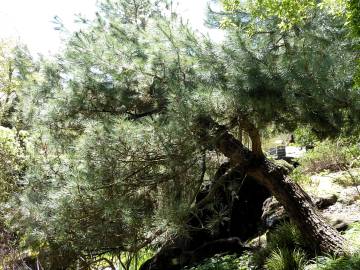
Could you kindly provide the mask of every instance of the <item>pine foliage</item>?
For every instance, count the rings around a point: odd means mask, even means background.
[[[319,136],[333,136],[343,132],[351,132],[360,115],[359,90],[353,87],[354,54],[352,44],[345,39],[344,22],[320,11],[304,26],[283,31],[277,26],[278,20],[271,18],[260,20],[244,14],[237,28],[229,29],[224,44],[216,44],[208,38],[195,34],[173,11],[170,2],[151,0],[108,0],[100,3],[95,20],[79,18],[82,28],[68,37],[65,50],[54,60],[40,60],[23,78],[16,111],[12,117],[13,125],[29,134],[21,147],[26,156],[26,167],[21,167],[20,192],[15,192],[8,204],[7,218],[9,225],[18,235],[21,246],[37,252],[47,268],[52,270],[60,261],[66,268],[81,258],[91,264],[100,255],[121,252],[135,253],[145,247],[157,247],[166,241],[186,232],[186,225],[198,194],[212,179],[222,157],[213,151],[207,151],[198,143],[194,118],[206,114],[231,127],[238,115],[245,115],[261,130],[272,124],[282,129],[291,130],[298,126],[310,124]],[[251,26],[255,31],[251,35],[245,30]],[[11,141],[17,148],[18,142],[11,137]],[[25,67],[28,62],[24,60],[19,67]]]

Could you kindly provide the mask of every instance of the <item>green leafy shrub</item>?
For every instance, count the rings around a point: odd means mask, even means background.
[[[23,152],[16,134],[16,131],[11,129],[0,126],[0,202],[2,203],[6,202],[11,197],[12,193],[16,191],[18,187],[18,181],[24,165],[24,159]]]
[[[9,201],[20,189],[20,183],[21,175],[23,171],[25,162],[24,152],[20,144],[18,136],[15,130],[0,126],[0,210],[1,208],[0,217],[0,269],[18,269],[18,264],[22,254],[20,253],[17,240],[12,230],[10,230],[6,221],[6,215],[10,209],[7,205]]]
[[[304,241],[300,231],[299,230],[295,225],[291,223],[285,222],[277,227],[273,232],[269,233],[267,247],[271,249],[282,248],[303,248],[307,245]]]
[[[114,268],[121,270],[138,270],[142,264],[146,262],[146,261],[154,256],[154,252],[149,249],[142,249],[135,252],[120,252],[116,254],[114,253],[106,253],[96,257],[97,258],[92,258],[88,259],[87,264],[92,267],[89,269],[115,269]]]
[[[348,230],[346,230],[344,234],[344,238],[346,239],[349,246],[356,252],[360,252],[360,222],[357,222],[350,225]]]
[[[305,252],[299,249],[295,249],[293,250],[286,248],[279,248],[271,252],[270,257],[266,260],[265,267],[268,270],[299,270],[304,269],[307,261]]]
[[[346,230],[343,236],[348,241],[346,241],[349,248],[353,253],[352,255],[339,257],[331,256],[320,256],[313,259],[314,263],[308,266],[308,269],[315,270],[360,270],[360,222],[355,223],[351,224],[348,230]]]
[[[291,260],[295,260],[296,262],[300,263],[300,258],[296,252],[300,252],[302,256],[305,254],[306,244],[300,232],[296,226],[291,223],[286,222],[280,225],[272,232],[268,234],[267,239],[267,246],[263,249],[261,249],[252,256],[252,264],[253,264],[259,267],[266,265],[273,260],[279,260],[279,255],[283,260],[289,259],[289,262],[284,262],[284,264],[288,263],[291,264]],[[271,261],[269,258],[273,258]],[[273,265],[273,262],[269,263]]]
[[[318,141],[317,135],[313,133],[310,128],[302,127],[304,128],[297,128],[294,132],[294,136],[297,144],[301,146],[310,146],[314,145],[314,143]]]
[[[326,170],[334,172],[335,171],[345,170],[349,168],[357,166],[359,162],[358,157],[360,154],[360,150],[359,146],[355,144],[351,144],[348,142],[340,140],[335,141],[326,140],[317,144],[314,149],[310,150],[300,161],[301,167],[302,172],[310,174],[313,173],[318,173]]]
[[[316,270],[359,270],[360,268],[360,254],[358,253],[351,256],[337,257],[339,258],[333,257],[326,257],[321,260],[317,264]]]
[[[249,269],[250,255],[249,253],[244,253],[243,255],[239,257],[235,255],[227,255],[225,256],[217,255],[209,259],[205,260],[202,264],[189,268],[184,268],[187,270],[247,270]]]
[[[360,184],[360,176],[358,172],[354,173],[349,170],[346,170],[346,173],[340,177],[336,177],[333,181],[340,185],[345,187],[352,186],[356,186]],[[359,193],[359,190],[358,191]]]
[[[301,184],[306,185],[311,183],[311,181],[312,181],[310,176],[306,174],[302,171],[302,167],[297,167],[291,172],[290,177],[292,180],[301,185]]]

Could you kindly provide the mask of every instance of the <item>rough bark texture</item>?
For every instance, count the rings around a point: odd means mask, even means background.
[[[250,121],[246,115],[240,113],[236,119],[236,121],[240,126],[249,136],[251,140],[251,149],[254,156],[259,157],[263,157],[264,153],[263,155],[261,140],[261,136],[259,131],[255,125]],[[240,138],[239,142],[241,143],[242,141]]]
[[[282,204],[292,220],[299,228],[307,238],[309,243],[316,249],[327,253],[338,254],[344,253],[344,239],[334,228],[327,224],[317,211],[310,198],[301,188],[300,186],[293,182],[286,175],[286,171],[269,160],[264,157],[259,158],[246,148],[228,132],[226,128],[218,124],[208,117],[201,117],[198,122],[200,140],[204,141],[208,145],[213,144],[215,148],[229,158],[232,163],[241,166],[247,174],[269,189],[279,202]]]

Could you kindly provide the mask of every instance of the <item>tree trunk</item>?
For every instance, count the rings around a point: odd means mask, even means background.
[[[286,170],[270,161],[264,157],[260,158],[245,147],[229,133],[225,127],[218,124],[209,117],[200,117],[198,121],[197,131],[201,141],[208,146],[214,146],[216,150],[221,152],[230,159],[230,162],[243,167],[246,174],[250,176],[269,189],[273,195],[284,207],[291,219],[298,227],[311,245],[316,249],[323,252],[335,254],[345,254],[344,239],[334,228],[327,224],[317,211],[310,197],[304,192],[300,186],[293,182],[286,175]]]

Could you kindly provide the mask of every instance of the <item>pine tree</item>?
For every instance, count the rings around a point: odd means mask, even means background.
[[[48,269],[63,269],[72,265],[81,257],[87,266],[95,262],[100,254],[128,252],[132,254],[147,246],[159,244],[184,232],[187,220],[203,185],[212,180],[219,163],[214,157],[218,154],[228,157],[234,165],[243,167],[245,171],[269,188],[285,206],[290,215],[314,243],[316,248],[330,252],[343,252],[343,239],[318,216],[306,194],[286,177],[284,171],[265,158],[261,146],[260,131],[272,123],[289,131],[300,125],[311,125],[320,136],[334,136],[346,129],[351,133],[351,121],[357,121],[359,106],[359,90],[352,88],[352,67],[349,60],[354,57],[351,47],[344,41],[343,22],[333,19],[321,12],[302,28],[293,28],[286,32],[279,30],[276,20],[242,20],[246,29],[250,22],[255,30],[250,36],[241,29],[228,29],[228,40],[221,46],[195,34],[172,13],[163,1],[104,1],[94,21],[83,20],[83,29],[69,37],[65,51],[54,61],[43,61],[37,79],[29,82],[21,95],[18,113],[31,135],[27,143],[28,164],[23,180],[23,191],[13,202],[12,220],[13,228],[20,233],[25,245],[41,252],[40,257]],[[252,150],[246,149],[233,134],[236,129],[244,130],[252,138]]]

